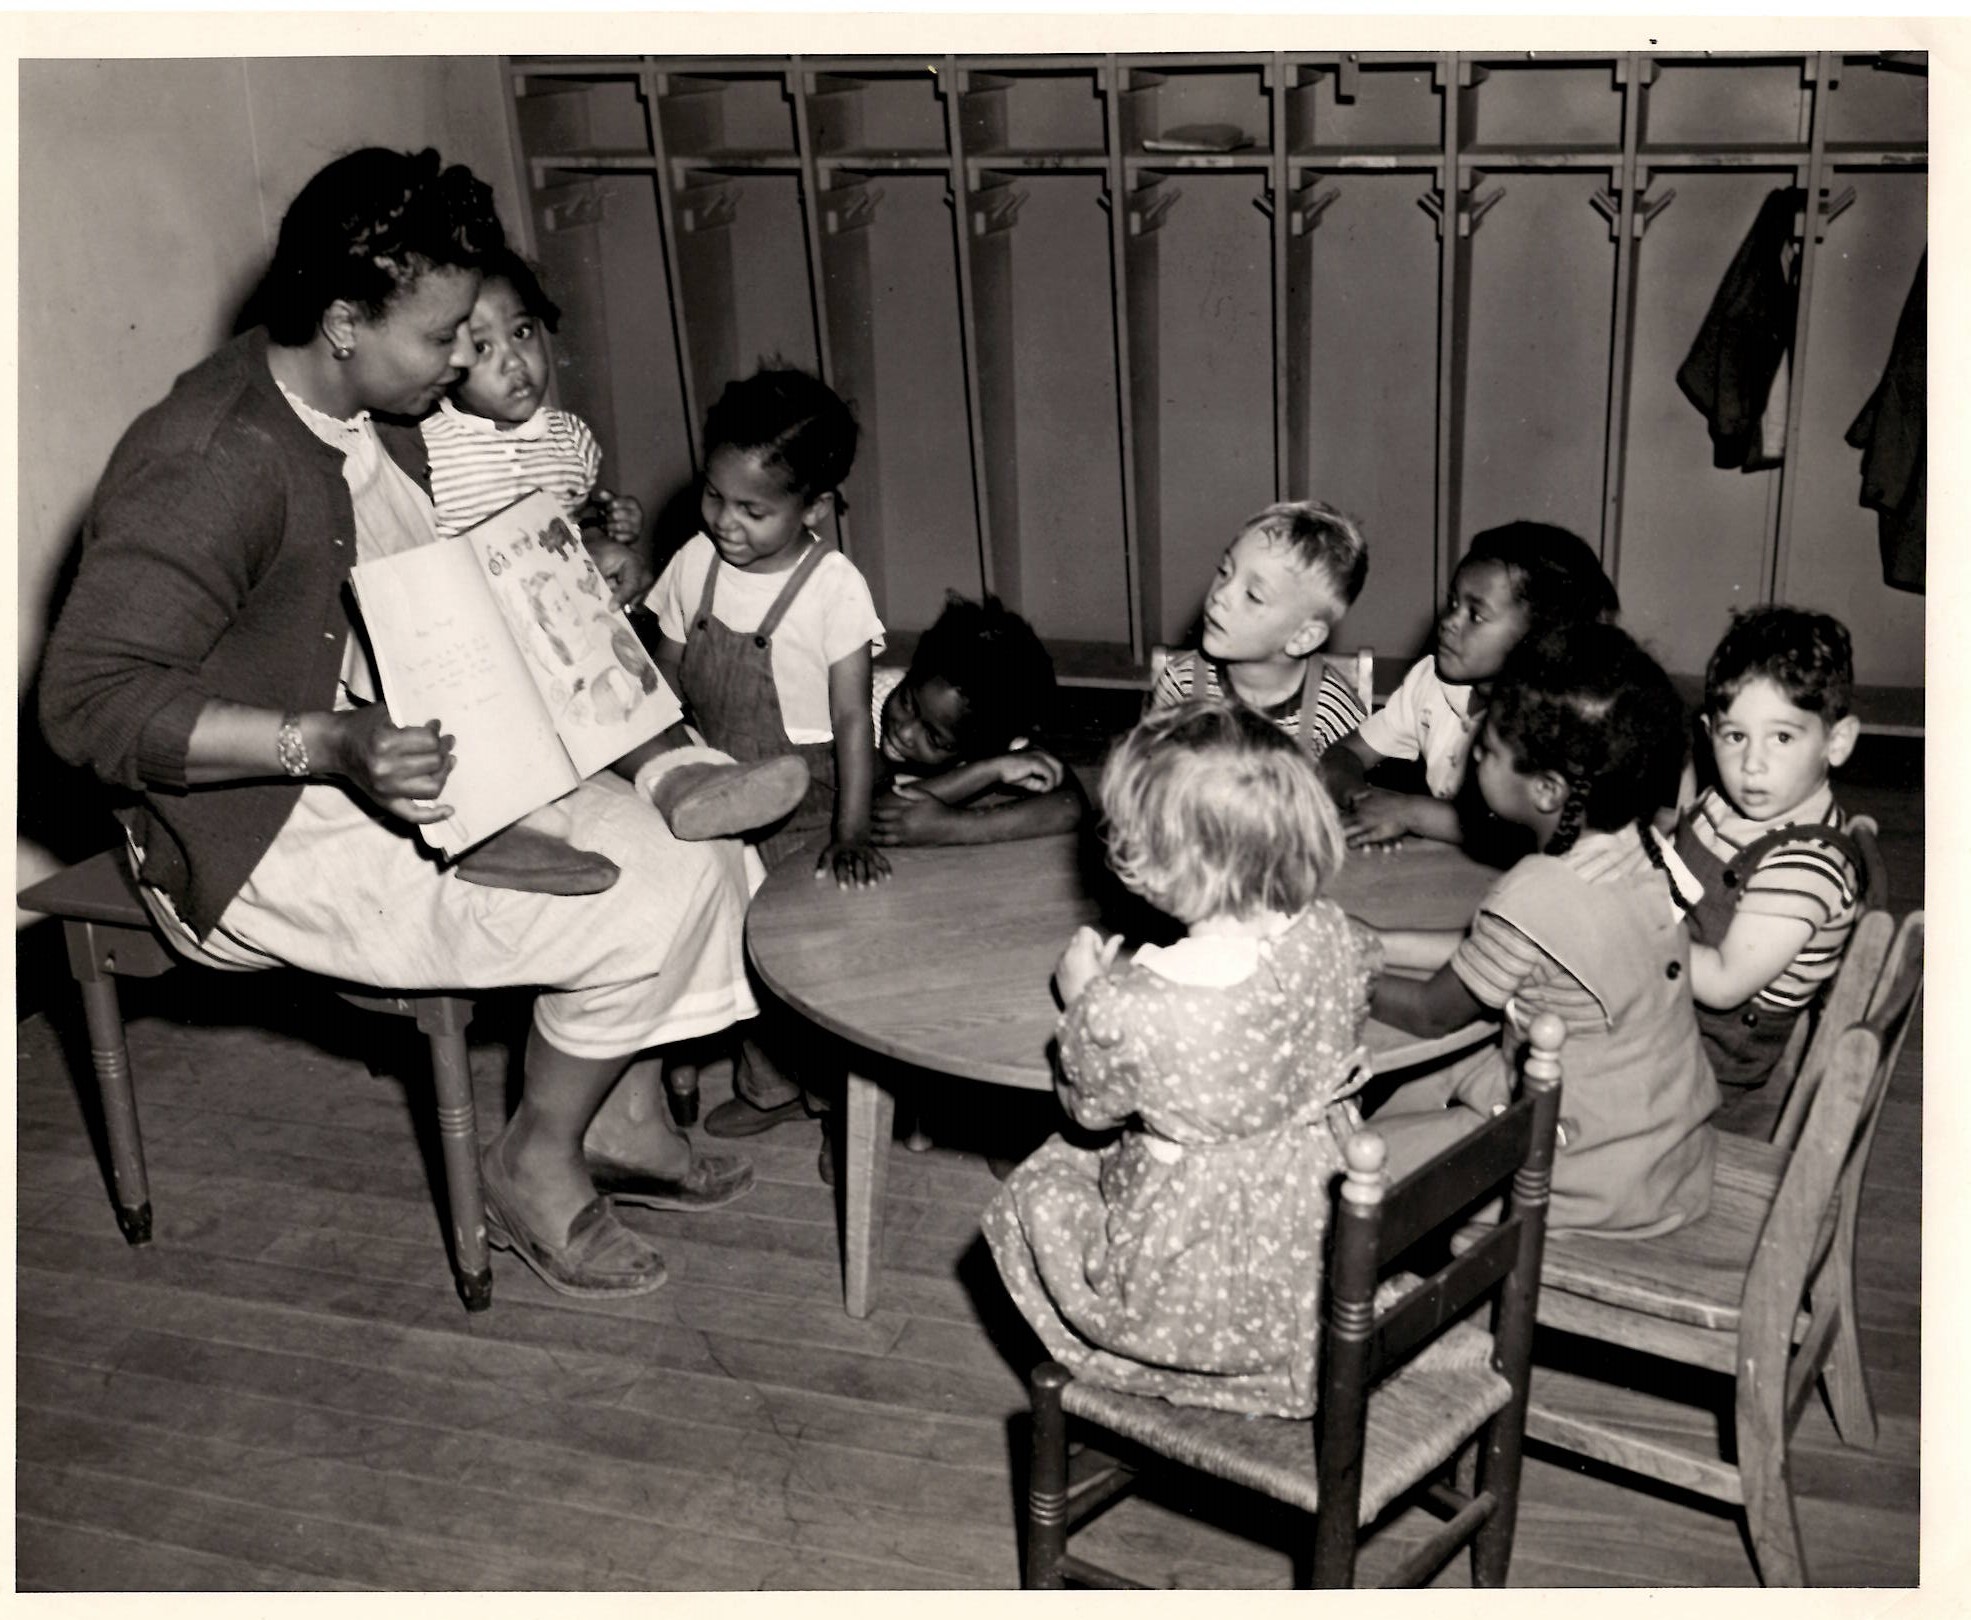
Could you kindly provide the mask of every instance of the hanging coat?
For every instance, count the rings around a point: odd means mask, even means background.
[[[1793,337],[1798,292],[1793,220],[1803,193],[1784,187],[1766,197],[1753,226],[1728,269],[1675,381],[1706,419],[1712,439],[1714,465],[1752,471],[1778,465],[1783,456],[1783,422],[1779,436],[1761,429]],[[1784,412],[1784,388],[1776,404]]]
[[[1926,272],[1927,252],[1920,263],[1899,319],[1884,375],[1846,434],[1846,443],[1863,450],[1861,504],[1878,510],[1879,543],[1885,585],[1918,592],[1925,590],[1926,562]]]

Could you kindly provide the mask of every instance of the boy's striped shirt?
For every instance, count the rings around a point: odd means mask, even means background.
[[[1321,678],[1316,688],[1314,713],[1304,743],[1311,757],[1317,761],[1330,746],[1356,729],[1368,715],[1352,685],[1333,665],[1324,661]],[[1168,708],[1192,697],[1236,698],[1216,661],[1195,650],[1173,654],[1158,676],[1149,701],[1149,710]],[[1286,704],[1257,710],[1293,739],[1302,740],[1301,696],[1297,693]]]
[[[420,424],[430,462],[433,501],[441,538],[450,538],[498,512],[531,489],[543,489],[571,516],[593,490],[600,472],[601,450],[592,432],[577,415],[545,406],[526,422],[505,430],[488,420],[466,415],[447,402]]]
[[[1753,842],[1785,825],[1798,825],[1803,839],[1773,849],[1742,882],[1738,909],[1757,915],[1800,920],[1812,929],[1805,946],[1774,981],[1753,997],[1754,1004],[1794,1012],[1808,1008],[1838,969],[1861,909],[1863,876],[1836,847],[1804,836],[1815,825],[1844,829],[1847,818],[1834,801],[1831,787],[1825,787],[1797,808],[1786,822],[1753,822],[1741,816],[1716,788],[1705,791],[1688,816],[1693,835],[1715,858],[1728,863]]]

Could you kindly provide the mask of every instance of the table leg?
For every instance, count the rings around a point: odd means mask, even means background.
[[[895,1108],[894,1096],[882,1086],[851,1071],[847,1078],[844,1172],[845,1229],[845,1302],[848,1315],[861,1319],[870,1313],[881,1264],[882,1210]]]

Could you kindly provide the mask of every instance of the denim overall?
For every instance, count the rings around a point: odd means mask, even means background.
[[[1824,843],[1846,860],[1858,877],[1866,872],[1855,841],[1833,825],[1793,824],[1773,830],[1750,843],[1728,862],[1719,859],[1694,833],[1694,810],[1680,822],[1675,843],[1677,854],[1703,889],[1703,896],[1687,917],[1694,942],[1716,948],[1723,942],[1742,896],[1742,884],[1774,850],[1800,843]],[[1719,1084],[1749,1088],[1762,1084],[1782,1055],[1800,1012],[1758,1004],[1756,995],[1731,1009],[1696,1008],[1700,1030]]]
[[[758,627],[752,632],[736,632],[713,615],[714,593],[722,561],[715,554],[685,640],[679,683],[695,722],[710,744],[745,764],[792,753],[805,759],[812,775],[808,793],[787,817],[756,835],[760,856],[769,869],[812,842],[817,832],[831,827],[837,792],[833,741],[795,744],[786,733],[772,665],[772,636],[825,553],[822,542],[814,539]]]

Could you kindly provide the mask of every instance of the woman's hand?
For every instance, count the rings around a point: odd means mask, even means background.
[[[826,846],[817,859],[815,873],[817,881],[832,875],[838,888],[844,889],[869,887],[888,879],[891,869],[888,860],[865,839],[834,839]]]
[[[1094,980],[1107,974],[1113,965],[1124,940],[1120,934],[1104,936],[1092,926],[1084,925],[1076,930],[1055,968],[1054,981],[1064,1007],[1072,1006]]]
[[[629,606],[647,596],[656,576],[643,557],[628,544],[613,537],[613,515],[612,511],[612,538],[586,538],[585,543],[591,559],[611,587],[611,607],[618,608]]]
[[[453,738],[441,734],[439,721],[434,719],[416,727],[398,727],[392,724],[385,704],[377,703],[332,714],[323,773],[343,778],[391,815],[420,825],[438,822],[453,814],[449,806],[435,802],[453,768]]]

